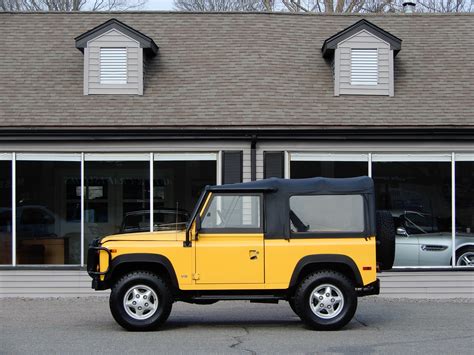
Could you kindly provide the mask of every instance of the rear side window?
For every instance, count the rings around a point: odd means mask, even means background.
[[[292,233],[322,233],[341,233],[362,234],[365,229],[364,206],[364,198],[360,195],[306,195],[302,196],[294,196],[290,197],[290,227]]]

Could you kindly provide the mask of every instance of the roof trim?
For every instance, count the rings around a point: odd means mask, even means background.
[[[118,20],[114,18],[105,22],[82,34],[75,38],[76,43],[75,45],[82,53],[86,47],[89,41],[94,39],[107,32],[114,29],[135,40],[140,44],[140,47],[144,49],[149,55],[153,56],[157,54],[159,48],[156,44],[151,38]]]
[[[390,49],[394,50],[395,56],[401,49],[401,44],[402,40],[379,27],[368,21],[363,18],[352,25],[337,33],[329,38],[325,40],[321,49],[323,57],[327,58],[333,55],[334,51],[339,43],[345,40],[359,32],[365,30],[375,36],[386,42],[390,45]]]

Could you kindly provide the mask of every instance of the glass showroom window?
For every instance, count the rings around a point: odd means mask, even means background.
[[[292,153],[291,156],[290,170],[291,178],[329,177],[330,178],[340,178],[360,176],[364,176],[368,175],[368,158],[367,154],[323,154],[301,153]]]
[[[153,191],[154,197],[154,229],[158,230],[162,228],[161,226],[172,223],[178,223],[187,221],[203,189],[207,185],[216,185],[217,154],[213,153],[191,154],[193,153],[173,154],[160,154],[158,153],[154,155],[154,187]]]
[[[374,155],[372,169],[372,173],[375,183],[376,201],[377,209],[388,210],[392,213],[397,227],[395,261],[394,266],[450,266],[452,253],[451,206],[451,155],[438,157],[420,157],[412,156],[386,157]]]
[[[2,160],[2,158],[9,159],[12,157],[3,156],[0,152],[0,264],[12,264],[12,213],[11,209],[12,197],[12,163],[8,160]]]
[[[474,266],[474,179],[474,161],[456,161],[456,194],[456,236],[455,240],[456,250],[456,254],[455,265],[461,267]],[[469,159],[473,159],[472,155]]]
[[[31,154],[17,154],[16,167],[16,250],[17,264],[80,264],[81,237],[80,216],[80,197],[77,197],[77,188],[81,185],[80,170],[80,155],[67,155],[53,154],[49,155]]]
[[[84,176],[85,181],[84,192],[85,198],[84,221],[84,233],[86,250],[90,240],[112,234],[145,231],[149,231],[150,196],[149,177],[150,169],[149,154],[116,154],[112,155],[102,154],[86,154]]]

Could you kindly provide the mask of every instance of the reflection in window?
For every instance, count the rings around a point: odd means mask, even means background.
[[[363,233],[365,228],[364,207],[363,197],[360,195],[309,195],[307,196],[292,196],[290,199],[290,224],[292,232],[300,233],[309,232],[322,233],[326,232],[331,233]]]
[[[145,231],[149,231],[149,226],[147,229],[145,220],[147,217],[149,223],[149,198],[150,194],[149,187],[149,161],[85,161],[85,168],[85,243],[86,247],[92,239],[118,233]],[[142,222],[131,223],[132,219],[143,218]]]
[[[456,162],[456,241],[456,266],[474,266],[474,180],[474,162],[470,161],[471,162]]]
[[[12,191],[11,168],[11,161],[0,161],[0,264],[11,264],[12,260],[11,252],[12,244],[12,221],[11,202]]]
[[[208,209],[207,209],[201,225],[203,229],[224,229],[228,228],[245,229],[261,229],[260,208],[260,196],[252,195],[236,195],[232,194],[224,195],[219,195],[215,194],[213,196]]]
[[[451,262],[451,163],[445,162],[377,162],[373,164],[373,176],[375,183],[377,209],[388,210],[392,213],[397,228],[395,260],[395,266],[449,266]]]
[[[174,216],[178,211],[177,222],[187,220],[199,198],[200,195],[206,185],[216,185],[216,160],[190,160],[188,161],[154,161],[154,230],[160,230],[168,228],[162,224],[168,224],[170,217],[169,212],[172,211]]]
[[[75,216],[78,210],[80,215],[80,199],[70,199],[69,189],[71,184],[80,186],[80,162],[41,161],[17,161],[17,207],[16,211],[17,217],[17,264],[80,264],[80,217]]]
[[[306,178],[317,177],[340,178],[362,176],[366,176],[368,173],[368,167],[367,162],[347,162],[325,161],[291,161],[290,171],[291,173],[291,178]]]

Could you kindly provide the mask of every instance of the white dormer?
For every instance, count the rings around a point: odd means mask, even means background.
[[[103,94],[120,94],[143,95],[144,67],[144,58],[156,55],[158,48],[151,38],[146,36],[117,20],[112,19],[76,38],[76,45],[84,54],[84,95]]]
[[[394,57],[401,48],[401,40],[376,26],[365,20],[361,20],[326,40],[322,48],[323,56],[332,60],[334,79],[334,95],[377,95],[394,96]]]

